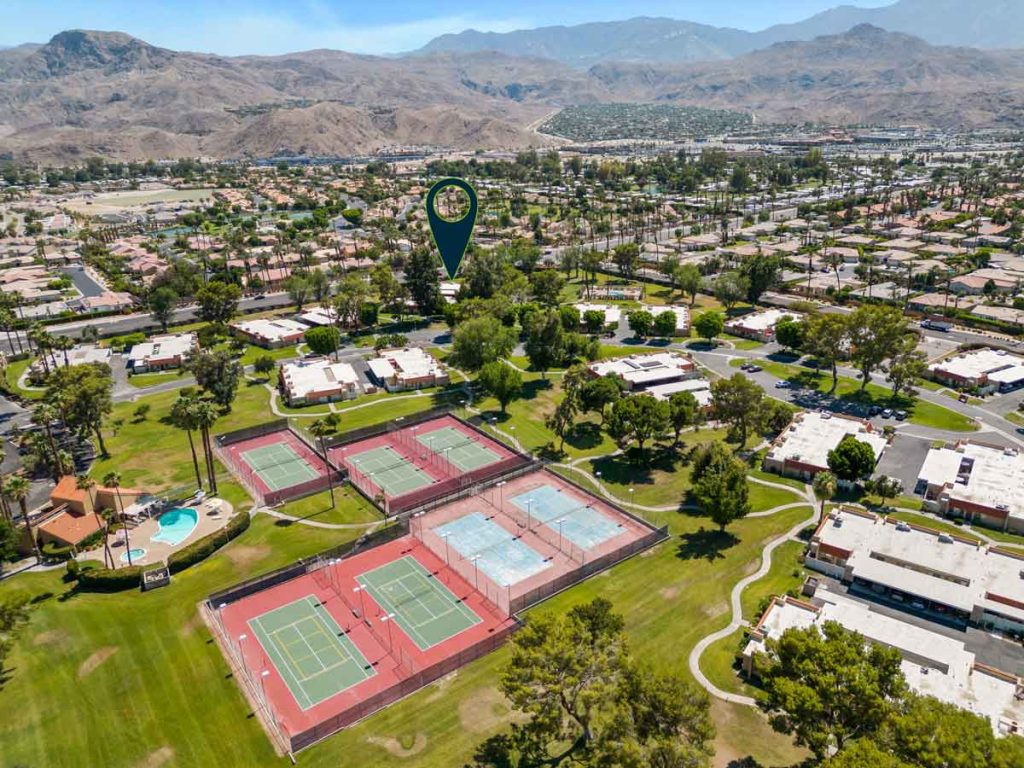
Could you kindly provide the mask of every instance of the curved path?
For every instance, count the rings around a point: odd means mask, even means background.
[[[772,540],[763,550],[761,564],[758,570],[739,581],[734,587],[730,596],[732,619],[727,626],[702,638],[695,646],[689,655],[688,664],[691,673],[700,685],[712,696],[731,703],[749,706],[757,706],[757,702],[751,697],[722,691],[709,681],[700,668],[700,659],[706,649],[713,643],[733,633],[743,625],[741,597],[743,590],[750,584],[764,577],[770,571],[772,554],[776,548],[796,535],[804,528],[817,519],[817,504],[812,490],[806,489],[803,494],[805,502],[798,506],[808,506],[811,510],[811,514],[788,531]]]

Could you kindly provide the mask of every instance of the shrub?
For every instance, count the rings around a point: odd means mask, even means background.
[[[54,542],[47,542],[41,547],[41,552],[45,560],[58,562],[70,560],[72,558],[73,550],[71,547],[60,545]]]
[[[81,568],[78,577],[78,587],[84,591],[107,592],[112,592],[141,587],[142,566],[132,566],[118,569],[108,569],[104,568],[92,569]]]

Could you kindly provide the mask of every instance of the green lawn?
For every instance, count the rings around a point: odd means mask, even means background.
[[[145,388],[160,384],[176,381],[183,378],[188,375],[184,370],[178,369],[148,373],[135,374],[128,377],[128,382],[131,386],[139,388]]]
[[[284,504],[278,511],[303,520],[331,524],[359,524],[381,522],[383,518],[376,508],[371,504],[357,491],[346,483],[334,488],[335,506],[331,506],[330,491],[326,491]]]
[[[970,418],[951,410],[920,399],[911,400],[903,396],[893,398],[889,389],[876,384],[870,384],[862,392],[860,381],[840,375],[836,395],[842,399],[865,404],[908,410],[910,423],[933,428],[964,432],[976,431],[978,427]],[[805,367],[766,360],[758,360],[757,364],[774,376],[805,387],[814,387],[823,392],[828,392],[832,385],[831,375]],[[730,360],[730,365],[739,368],[746,360]]]
[[[26,389],[18,386],[18,382],[21,376],[30,365],[35,358],[29,358],[27,359],[10,362],[6,367],[4,371],[5,380],[8,391],[15,393],[27,399],[33,400],[42,399],[44,392],[40,389]]]

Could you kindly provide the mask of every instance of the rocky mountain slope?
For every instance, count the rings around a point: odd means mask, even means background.
[[[381,58],[321,49],[277,57],[227,57],[170,51],[120,33],[71,31],[57,35],[47,44],[0,51],[0,153],[22,160],[65,161],[96,154],[124,159],[199,156],[238,158],[291,154],[338,155],[362,153],[393,144],[426,144],[470,149],[539,146],[553,141],[526,128],[566,105],[614,102],[674,103],[754,112],[761,121],[909,123],[946,127],[1020,127],[1024,104],[1024,52],[937,47],[916,38],[863,25],[843,34],[802,42],[788,42],[726,60],[685,63],[608,62],[580,70],[549,59],[517,57],[499,53],[440,53],[404,58]]]
[[[808,41],[820,36],[838,34],[865,23],[891,31],[915,35],[933,44],[991,49],[1024,47],[1024,3],[1019,0],[902,0],[880,8],[862,8],[844,4],[796,23],[778,25],[756,32],[710,26],[665,18],[637,18],[621,21],[550,27],[501,33],[484,33],[473,30],[440,36],[421,48],[420,53],[452,52],[463,53],[492,50],[515,56],[528,55],[550,58],[580,69],[611,61],[674,63],[728,59],[786,41]]]

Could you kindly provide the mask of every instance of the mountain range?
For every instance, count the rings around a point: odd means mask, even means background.
[[[93,155],[127,159],[193,157],[249,158],[291,154],[327,156],[358,154],[397,144],[434,145],[467,149],[541,146],[558,141],[531,128],[567,105],[616,102],[651,102],[723,108],[752,112],[761,122],[915,124],[950,128],[1019,127],[1024,116],[1024,52],[935,46],[921,39],[863,24],[841,34],[781,43],[732,57],[693,62],[606,60],[584,69],[554,59],[493,52],[433,52],[401,57],[374,57],[324,49],[271,57],[232,57],[171,51],[118,32],[66,31],[42,45],[27,45],[0,51],[0,155],[37,162],[65,162]]]
[[[590,23],[572,26],[556,26],[502,33],[490,33],[473,30],[437,37],[420,49],[419,53],[496,51],[515,56],[538,56],[559,61],[581,69],[606,61],[683,62],[727,59],[762,49],[779,42],[808,41],[821,36],[839,34],[863,23],[913,35],[935,45],[996,49],[1024,47],[1024,2],[1014,0],[901,0],[882,8],[859,8],[847,4],[818,14],[798,23],[777,25],[758,32],[704,25],[675,19],[638,17],[624,21]]]

